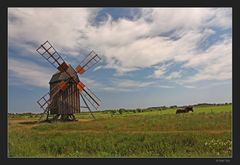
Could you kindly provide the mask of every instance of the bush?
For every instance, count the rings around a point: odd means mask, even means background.
[[[123,114],[122,113],[126,111],[124,110],[126,109],[122,108],[118,110],[119,114]]]
[[[137,109],[136,111],[138,112],[142,112],[142,109],[138,108]]]

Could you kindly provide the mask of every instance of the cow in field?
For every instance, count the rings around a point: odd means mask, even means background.
[[[176,114],[181,113],[188,113],[190,111],[194,112],[193,111],[193,107],[191,106],[187,106],[189,107],[184,107],[176,110]]]

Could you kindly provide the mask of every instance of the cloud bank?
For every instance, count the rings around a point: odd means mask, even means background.
[[[167,81],[176,80],[181,84],[191,87],[197,82],[207,80],[231,80],[232,76],[232,38],[231,34],[232,20],[232,12],[231,8],[143,8],[139,9],[138,15],[132,19],[125,17],[114,19],[110,14],[106,13],[100,21],[96,17],[102,9],[99,8],[9,8],[8,15],[8,28],[9,48],[21,51],[21,56],[28,57],[32,56],[37,46],[46,40],[52,42],[57,49],[62,53],[76,59],[80,57],[83,51],[93,49],[99,53],[104,62],[103,66],[95,69],[113,69],[118,77],[136,71],[141,71],[147,68],[153,69],[149,77],[153,81],[158,79]],[[15,70],[24,69],[21,62],[11,59],[9,65],[9,70],[14,73],[15,78],[27,77],[31,78],[33,74],[29,73],[21,73]],[[129,86],[112,81],[113,88],[126,89],[133,87],[141,87],[148,86],[150,82],[138,82],[126,79],[125,82]],[[42,70],[38,67],[33,67],[31,72],[42,77],[43,82],[39,82],[37,86],[41,87],[45,86],[47,76],[43,72],[50,74],[47,70]],[[181,65],[178,70],[171,70],[172,65],[167,65],[168,60],[172,63]],[[194,70],[194,74],[187,74],[190,70]],[[19,69],[10,68],[12,64]],[[22,80],[23,84],[29,81]],[[36,84],[35,81],[32,85]],[[111,89],[111,87],[105,89]]]

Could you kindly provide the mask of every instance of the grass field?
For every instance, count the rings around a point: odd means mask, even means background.
[[[158,110],[147,112],[143,112],[135,113],[129,112],[113,115],[107,112],[100,112],[94,113],[97,119],[93,120],[89,113],[82,113],[77,115],[78,121],[70,122],[40,123],[36,122],[40,115],[10,115],[8,119],[8,135],[9,157],[231,157],[232,153],[232,141],[231,130],[232,112],[231,105],[221,105],[223,106],[194,107],[194,112],[185,114],[175,114],[176,109]]]

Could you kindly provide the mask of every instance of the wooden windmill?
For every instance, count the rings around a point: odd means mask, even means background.
[[[48,41],[44,42],[38,49],[37,47],[37,52],[43,57],[52,65],[58,70],[52,77],[49,83],[50,85],[50,91],[38,100],[37,102],[43,110],[40,120],[41,120],[44,114],[48,114],[46,120],[50,120],[49,117],[52,116],[51,120],[56,120],[60,118],[62,120],[75,120],[74,114],[80,112],[82,108],[87,108],[90,112],[93,118],[95,118],[93,114],[89,105],[90,104],[93,108],[97,109],[100,105],[100,99],[84,84],[79,80],[78,74],[82,75],[84,73],[94,65],[99,62],[101,58],[92,50],[82,61],[75,69],[70,65],[67,64],[60,55]],[[80,99],[81,97],[85,106],[80,106]]]

